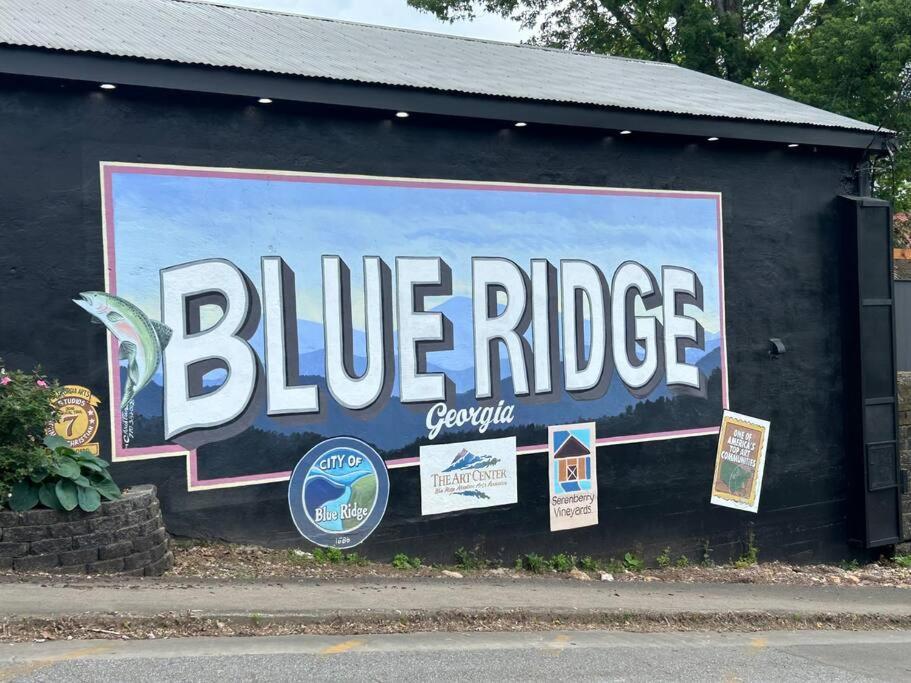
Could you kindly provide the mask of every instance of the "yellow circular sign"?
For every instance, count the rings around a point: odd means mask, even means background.
[[[76,385],[67,385],[62,388],[62,392],[53,402],[58,411],[58,420],[48,427],[47,434],[56,435],[66,440],[71,448],[82,450],[93,450],[94,444],[88,445],[95,436],[98,430],[98,415],[95,407],[100,403],[99,399],[93,395],[89,389]]]

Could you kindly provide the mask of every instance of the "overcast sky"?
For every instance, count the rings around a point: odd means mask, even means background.
[[[460,22],[453,24],[440,21],[431,15],[414,9],[407,5],[406,0],[216,0],[221,4],[230,4],[354,21],[475,37],[511,42],[517,42],[527,37],[527,32],[523,32],[517,23],[492,15],[483,15],[471,22]]]

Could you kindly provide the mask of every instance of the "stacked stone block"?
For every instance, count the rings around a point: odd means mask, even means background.
[[[168,547],[168,540],[154,486],[133,487],[116,501],[107,501],[95,512],[87,513],[77,509],[70,512],[41,509],[19,512],[0,508],[0,570],[13,570],[19,572],[46,572],[56,574],[118,574],[134,576],[160,576],[173,565],[173,557]]]
[[[901,469],[911,472],[911,372],[898,372],[899,409],[899,444]],[[911,492],[903,494],[902,501],[903,538],[911,540]],[[911,551],[911,544],[907,544],[899,549],[905,551]]]

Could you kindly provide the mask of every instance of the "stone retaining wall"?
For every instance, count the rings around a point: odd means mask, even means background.
[[[19,512],[0,508],[0,570],[80,574],[113,573],[135,576],[159,576],[172,566],[173,561],[154,486],[133,487],[116,501],[107,501],[95,512],[87,513],[78,509],[70,512],[41,509]]]

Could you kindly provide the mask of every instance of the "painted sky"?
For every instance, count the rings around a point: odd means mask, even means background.
[[[625,260],[637,260],[660,278],[661,265],[685,266],[697,272],[705,288],[705,314],[699,317],[708,333],[719,331],[715,202],[709,199],[446,189],[431,189],[239,179],[207,178],[115,173],[113,187],[118,293],[140,305],[152,318],[160,318],[158,270],[165,267],[205,258],[228,258],[259,285],[261,256],[281,255],[296,275],[299,319],[321,323],[321,255],[338,254],[351,268],[354,327],[363,329],[362,257],[377,254],[394,270],[395,256],[440,256],[452,267],[454,296],[470,296],[471,256],[497,256],[509,258],[528,271],[531,258],[548,258],[556,266],[561,258],[586,259],[599,266],[609,282],[615,268]]]

